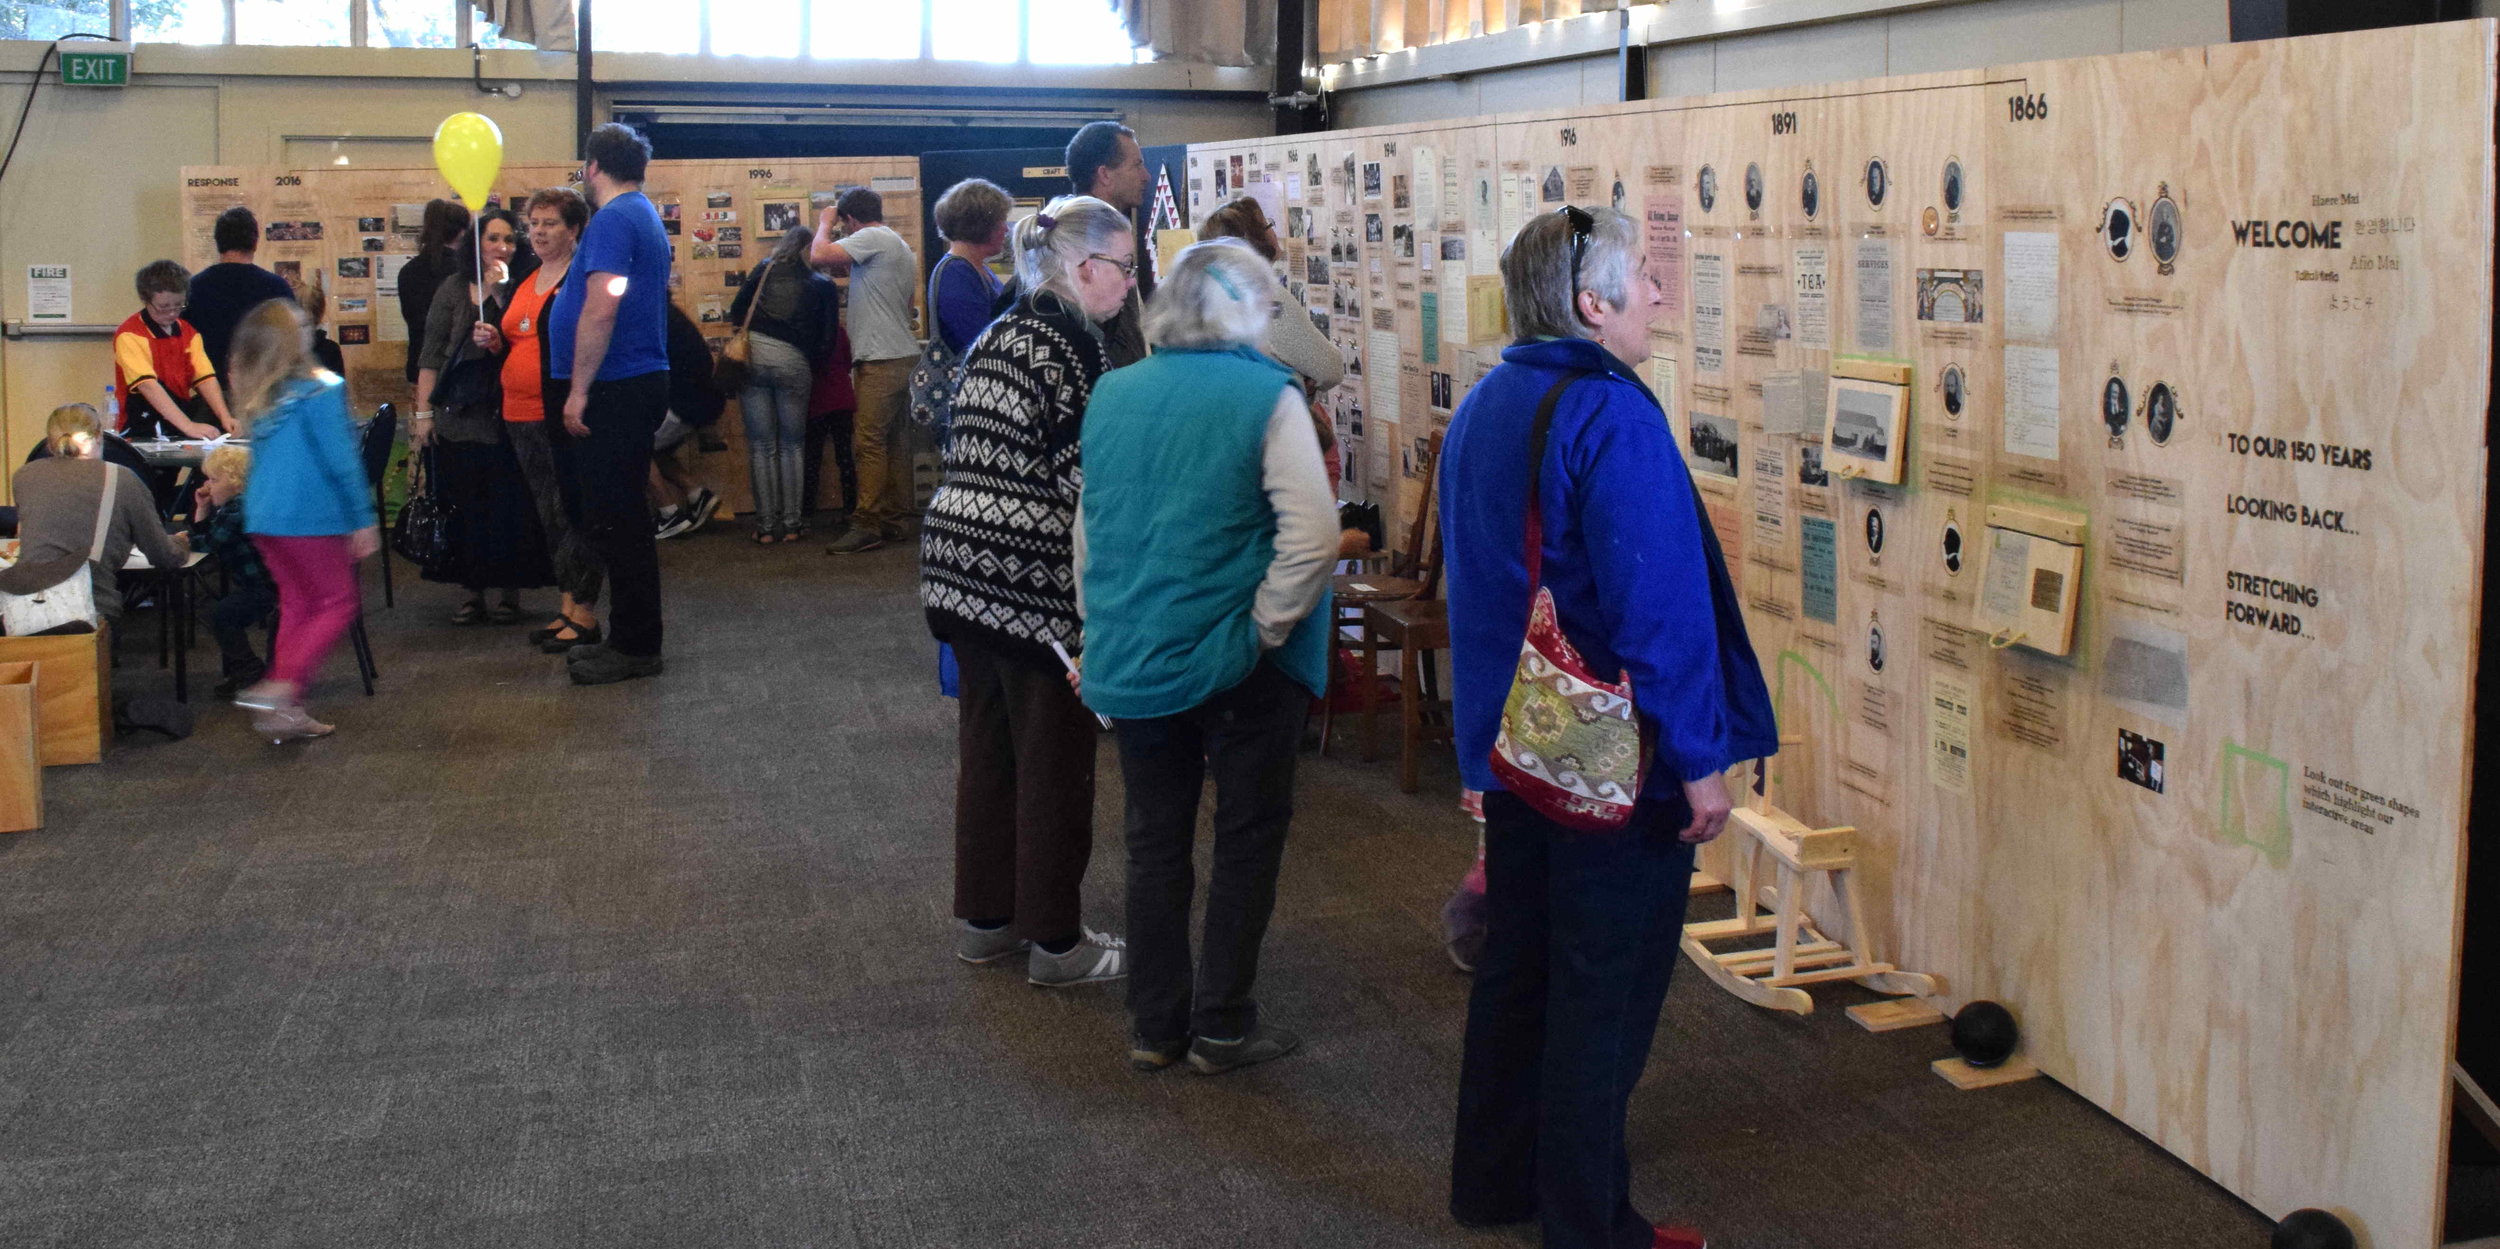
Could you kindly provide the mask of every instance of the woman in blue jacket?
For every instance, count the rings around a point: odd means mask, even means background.
[[[1722,772],[1777,750],[1768,696],[1720,553],[1660,405],[1636,373],[1664,296],[1643,264],[1638,223],[1618,211],[1569,208],[1531,220],[1500,261],[1516,343],[1459,406],[1448,432],[1439,480],[1451,638],[1455,735],[1464,785],[1485,791],[1488,932],[1470,999],[1453,1164],[1452,1214],[1469,1226],[1540,1220],[1547,1249],[1698,1249],[1704,1240],[1689,1227],[1654,1227],[1632,1204],[1624,1136],[1627,1102],[1646,1062],[1680,936],[1695,846],[1718,835],[1732,807]],[[1640,718],[1656,747],[1630,826],[1610,832],[1580,832],[1545,818],[1500,783],[1488,762],[1525,635],[1533,589],[1526,569],[1526,502],[1532,487],[1542,503],[1542,577],[1567,637],[1602,678],[1627,672]],[[1559,383],[1541,472],[1529,481],[1531,425]]]
[[[253,441],[252,498],[245,526],[278,588],[281,621],[267,677],[238,695],[236,704],[255,711],[254,728],[277,742],[324,736],[334,729],[309,717],[299,699],[323,660],[360,614],[355,563],[380,547],[371,486],[361,463],[344,380],[313,362],[308,329],[300,309],[290,301],[268,301],[249,311],[238,327],[230,354],[238,417]]]

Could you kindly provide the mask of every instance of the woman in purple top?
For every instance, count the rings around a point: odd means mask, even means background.
[[[949,245],[930,273],[929,299],[936,331],[955,356],[964,355],[988,324],[1001,286],[986,264],[1003,249],[1012,200],[1002,188],[984,179],[973,178],[957,183],[940,197],[933,209],[936,226]]]

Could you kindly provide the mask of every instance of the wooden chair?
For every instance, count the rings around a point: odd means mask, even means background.
[[[1429,439],[1424,467],[1422,512],[1402,551],[1388,553],[1386,571],[1341,573],[1333,578],[1334,630],[1331,642],[1331,680],[1336,678],[1335,652],[1341,645],[1363,649],[1365,659],[1364,681],[1357,691],[1368,732],[1375,714],[1374,700],[1378,649],[1397,649],[1399,644],[1374,637],[1365,627],[1366,611],[1371,604],[1433,598],[1438,592],[1440,555],[1436,476],[1444,436],[1437,432]],[[1335,702],[1330,698],[1323,706],[1320,745],[1323,756],[1333,738]],[[1373,756],[1368,739],[1363,751],[1366,761]]]
[[[1378,652],[1385,647],[1399,651],[1401,743],[1400,748],[1400,789],[1407,794],[1418,791],[1420,752],[1425,745],[1452,741],[1451,703],[1440,695],[1433,652],[1449,648],[1447,601],[1436,598],[1415,598],[1365,604],[1362,628],[1365,672],[1377,671]],[[1367,761],[1376,756],[1378,718],[1366,686],[1363,758]]]

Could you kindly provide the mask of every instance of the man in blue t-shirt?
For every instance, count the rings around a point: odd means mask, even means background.
[[[620,123],[594,129],[585,143],[584,182],[597,211],[589,221],[545,325],[552,407],[561,395],[560,410],[580,495],[585,538],[604,564],[610,589],[610,616],[604,641],[593,635],[567,653],[570,676],[578,684],[602,684],[658,674],[663,668],[661,598],[654,528],[645,491],[656,431],[667,409],[669,383],[666,318],[671,252],[660,215],[640,189],[652,150],[646,138]]]

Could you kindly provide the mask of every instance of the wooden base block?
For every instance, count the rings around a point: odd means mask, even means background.
[[[1707,893],[1716,892],[1728,888],[1723,882],[1708,872],[1696,871],[1690,877],[1689,894],[1695,896]]]
[[[111,728],[108,630],[98,633],[24,637],[0,637],[0,663],[29,662],[39,666],[37,714],[40,758],[45,766],[101,762]]]
[[[31,662],[0,663],[0,833],[35,830],[43,825],[42,794],[43,775],[38,746],[38,666]]]
[[[1940,1023],[1946,1017],[1926,1001],[1915,998],[1902,998],[1849,1007],[1845,1014],[1865,1030],[1879,1033]]]
[[[1930,1068],[1955,1087],[1966,1091],[2022,1082],[2036,1077],[2041,1073],[2027,1058],[2016,1054],[1998,1066],[1989,1068],[1974,1067],[1959,1057],[1936,1060]]]

